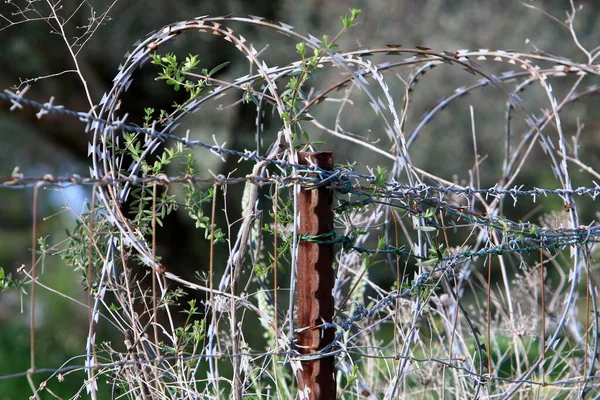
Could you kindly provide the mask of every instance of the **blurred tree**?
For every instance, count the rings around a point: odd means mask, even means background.
[[[363,46],[381,47],[387,43],[422,45],[441,50],[455,50],[461,48],[513,48],[531,50],[532,46],[570,58],[581,59],[568,32],[541,12],[524,7],[517,1],[482,2],[478,1],[446,2],[441,0],[413,1],[295,1],[285,0],[252,2],[237,0],[218,2],[180,0],[176,2],[152,1],[64,0],[56,3],[13,0],[0,3],[0,88],[23,88],[25,84],[32,85],[27,97],[44,103],[53,95],[56,103],[76,111],[87,111],[109,90],[124,54],[146,34],[174,21],[190,19],[201,14],[220,15],[232,12],[237,15],[251,14],[292,24],[299,32],[334,33],[348,7],[362,8],[363,12],[358,26],[342,39],[340,46],[347,49]],[[73,171],[86,175],[88,138],[83,132],[83,124],[73,119],[51,114],[38,120],[32,110],[9,112],[10,103],[0,101],[0,146],[4,151],[0,163],[1,175],[8,175],[17,164],[27,175],[59,174]],[[432,172],[438,171],[448,179],[474,162],[471,151],[470,125],[466,102],[442,113],[420,137],[414,148],[416,164]],[[0,213],[0,233],[4,239],[0,244],[0,265],[13,271],[28,260],[27,250],[30,242],[31,212],[31,192],[21,191],[4,197]],[[158,246],[166,264],[179,275],[192,276],[204,263],[206,253],[196,230],[173,214],[160,231]],[[170,109],[174,95],[168,87],[154,82],[157,70],[146,66],[138,75],[124,98],[122,111],[129,113],[129,121],[142,125],[144,108]],[[229,148],[250,148],[254,139],[255,107],[239,105],[226,118],[204,115],[191,117],[185,124],[206,126],[225,136]],[[169,50],[178,54],[199,53],[203,66],[215,66],[225,61],[233,61],[224,74],[231,78],[248,67],[233,47],[224,45],[222,40],[203,36],[179,38]],[[440,98],[459,86],[456,82],[471,77],[437,70],[415,99],[415,121],[409,121],[408,128]],[[296,58],[293,42],[278,36],[265,37],[258,28],[240,26],[239,32],[261,49],[265,48],[267,61],[280,65]],[[477,121],[481,140],[480,153],[489,155],[495,171],[482,180],[492,182],[497,179],[500,147],[497,120]],[[585,44],[593,46],[600,35],[598,20],[599,2],[591,0],[577,3],[584,6],[576,25]],[[336,142],[336,159],[340,161],[360,159],[365,166],[379,163],[371,156],[362,158],[359,147]],[[528,3],[563,20],[569,2],[548,0]],[[345,121],[359,130],[379,129],[362,113],[355,113]],[[502,111],[504,99],[495,104],[488,103],[484,94],[474,94],[470,101],[485,111],[489,106]],[[531,169],[528,184],[535,185],[534,179],[552,179],[551,172]],[[585,103],[572,113],[585,121],[592,113]],[[599,126],[596,120],[594,139],[587,142],[590,155],[597,149]],[[236,160],[211,167],[219,174],[232,170]],[[59,207],[56,202],[45,206],[47,216]],[[90,90],[86,93],[75,67],[79,69]],[[401,104],[402,82],[398,81],[397,104]],[[589,162],[598,169],[599,159],[592,155]],[[326,137],[327,147],[332,148],[334,138]],[[238,209],[238,201],[232,201],[228,208]],[[2,294],[0,309],[8,302]],[[457,157],[466,150],[470,157]],[[0,314],[0,322],[11,315]],[[459,176],[459,180],[467,180],[469,176]]]

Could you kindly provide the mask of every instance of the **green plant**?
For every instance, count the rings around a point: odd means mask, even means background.
[[[576,191],[571,164],[595,178],[594,159],[582,161],[578,133],[570,142],[561,122],[566,106],[598,92],[594,86],[583,90],[581,82],[596,75],[597,49],[587,50],[579,43],[571,20],[578,11],[573,7],[564,25],[588,61],[578,62],[539,51],[457,50],[391,44],[380,48],[345,50],[344,33],[356,25],[360,10],[350,9],[336,35],[303,35],[288,25],[252,17],[202,17],[173,24],[145,39],[128,58],[96,113],[74,115],[90,123],[91,178],[43,176],[34,194],[44,185],[93,184],[92,200],[62,243],[51,246],[49,236],[34,229],[32,271],[21,270],[28,279],[14,278],[0,269],[0,288],[32,295],[46,284],[35,273],[46,274],[50,260],[57,255],[80,276],[89,296],[83,306],[89,314],[85,352],[86,381],[80,387],[99,397],[93,382],[108,379],[114,396],[134,398],[296,398],[302,385],[299,371],[320,357],[337,357],[337,394],[342,399],[414,397],[449,398],[507,397],[542,398],[596,394],[594,341],[598,328],[593,254],[600,234],[593,223],[583,225],[577,213],[579,197],[598,194],[589,179]],[[157,80],[185,96],[170,107],[145,107],[134,125],[119,114],[122,97],[149,56]],[[181,58],[163,49],[174,37],[191,33],[207,33],[238,51],[245,65],[241,73],[236,58],[210,69],[201,67],[200,53]],[[252,148],[226,147],[225,140],[203,141],[214,113],[237,109],[255,111]],[[334,281],[335,319],[326,322],[322,316],[299,328],[296,323],[299,286],[317,293],[316,284]],[[295,40],[287,49],[297,60],[276,65],[238,30],[238,24],[273,31]],[[346,143],[371,153],[366,157],[352,155],[329,172],[298,163],[298,151],[316,151],[329,144],[343,159]],[[538,145],[562,189],[529,189],[517,185],[525,169],[532,167]],[[320,221],[319,233],[299,231],[300,223],[315,216],[298,210],[299,193],[310,194],[310,212],[322,206],[328,191],[334,191],[335,220]],[[475,124],[491,113],[493,101],[504,107],[504,132],[502,152],[483,155],[494,141]],[[464,95],[480,92],[485,96],[469,109],[471,135],[450,124],[442,110],[454,107]],[[335,261],[325,275],[309,282],[298,281],[298,260],[315,263],[334,249]],[[541,195],[559,197],[568,207],[538,224],[530,207]],[[194,258],[179,232],[167,231],[169,218],[181,219],[195,236],[189,238],[202,257]],[[301,348],[297,338],[306,332],[332,340],[317,348]],[[120,339],[99,343],[94,332],[108,322]],[[442,69],[445,80],[456,85],[434,103],[443,87],[428,72]],[[204,152],[216,155],[223,164],[199,168]],[[522,90],[535,84],[546,97],[522,97]],[[194,131],[179,136],[177,124],[193,120]],[[28,183],[17,169],[5,185]],[[461,146],[451,163],[443,161],[456,141]],[[174,252],[186,253],[181,266],[169,261]],[[563,95],[548,82],[569,82]],[[443,165],[435,173],[422,166],[435,160]],[[48,389],[45,383],[31,385],[35,396]],[[170,248],[158,239],[166,233],[176,244]],[[245,135],[232,116],[233,135]],[[504,73],[487,66],[486,60],[494,60]],[[13,93],[14,108],[24,100]],[[304,246],[317,250],[299,255]],[[252,164],[233,168],[233,162]],[[428,134],[438,139],[421,141]],[[527,213],[517,208],[526,202]]]

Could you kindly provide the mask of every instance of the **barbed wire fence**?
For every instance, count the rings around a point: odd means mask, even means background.
[[[333,40],[300,34],[287,24],[269,22],[259,17],[205,16],[169,25],[136,44],[115,78],[113,88],[87,113],[58,106],[53,98],[44,104],[27,99],[27,89],[0,92],[0,99],[11,102],[12,112],[36,111],[39,119],[50,113],[80,120],[89,138],[90,175],[27,176],[17,169],[0,180],[0,189],[33,189],[35,200],[41,187],[93,186],[90,212],[82,215],[69,243],[68,264],[79,264],[89,287],[90,323],[84,365],[73,365],[74,359],[51,371],[35,369],[0,379],[52,372],[51,380],[81,369],[87,376],[79,391],[98,399],[97,381],[109,379],[114,398],[222,398],[227,392],[233,397],[319,398],[309,390],[298,390],[297,376],[307,360],[335,357],[338,396],[345,398],[400,398],[421,395],[444,398],[578,397],[598,397],[599,336],[595,254],[600,233],[595,221],[581,222],[578,200],[600,194],[599,172],[579,159],[576,139],[570,147],[560,118],[565,106],[600,93],[600,86],[584,84],[600,75],[598,48],[589,51],[579,45],[572,23],[574,8],[569,29],[588,62],[579,63],[539,51],[531,53],[486,49],[437,52],[424,47],[405,48],[397,44],[349,52],[336,51]],[[481,188],[473,178],[470,185],[458,185],[414,166],[410,149],[428,123],[453,102],[486,86],[507,101],[502,176],[493,187]],[[208,143],[177,133],[180,120],[233,90],[257,107],[256,137],[263,135],[261,117],[269,107],[280,123],[275,140],[266,149],[234,150],[216,141]],[[299,329],[295,321],[297,249],[302,242],[335,245],[334,286],[335,318],[318,326]],[[181,278],[160,262],[155,240],[162,218],[177,207],[184,208],[210,243],[209,271],[196,281]],[[172,55],[157,55],[162,47],[179,35],[199,32],[219,36],[243,54],[255,72],[224,83],[208,72],[195,75],[193,55],[180,64]],[[150,116],[142,127],[128,122],[127,115],[120,115],[121,98],[133,81],[135,72],[149,61],[163,69],[162,79],[185,88],[191,96],[172,111]],[[372,167],[360,172],[349,166],[326,169],[299,163],[298,151],[314,151],[318,145],[299,141],[305,124],[358,144],[392,164],[390,168]],[[390,146],[355,138],[339,127],[327,128],[312,110],[334,98],[343,108],[357,89],[384,128]],[[457,89],[425,113],[411,132],[406,128],[412,99],[427,71],[437,68],[461,68],[476,76],[477,82]],[[276,31],[295,40],[301,60],[282,67],[269,67],[253,46],[226,24],[242,23]],[[320,188],[334,189],[336,218],[330,232],[312,236],[298,230],[298,192]],[[502,212],[507,201],[516,204],[526,196],[535,203],[558,197],[565,208],[540,222],[512,220]],[[194,169],[190,149],[203,148],[222,161],[229,157],[252,164],[250,175],[211,175]],[[545,152],[558,186],[554,189],[522,187],[518,179],[536,145]],[[243,185],[242,214],[235,217],[220,209],[230,223],[224,227],[215,226],[217,196],[228,197],[232,185]],[[178,295],[172,284],[207,297],[202,304],[191,303],[185,325],[178,326],[172,310]],[[308,355],[297,344],[301,329],[335,332],[332,342]],[[98,324],[111,324],[123,335],[127,352],[94,341]],[[328,68],[341,71],[343,76],[321,91],[303,92],[303,84]],[[400,67],[412,68],[404,84],[404,100],[398,108],[386,74]],[[548,100],[536,116],[518,95],[537,83]],[[151,287],[142,287],[130,270],[132,263],[145,267],[153,277]],[[575,80],[563,98],[557,97],[549,80],[573,76]],[[31,280],[31,301],[38,285],[36,250],[30,266],[19,271]],[[385,287],[371,276],[380,267],[394,271],[395,281]],[[570,164],[590,175],[587,186],[573,187]],[[475,62],[492,60],[511,70],[491,74]],[[168,176],[165,166],[185,159],[185,174]],[[249,330],[260,329],[265,338],[262,348],[252,348]],[[216,251],[227,251],[226,266],[214,265]],[[46,389],[47,381],[31,387],[36,398]],[[353,12],[343,20],[345,30],[351,26],[358,14]],[[395,56],[395,61],[371,62],[368,57]],[[288,270],[289,282],[281,282],[278,269]],[[473,106],[471,110],[473,143],[477,137]],[[523,127],[516,126],[514,114],[522,116]],[[111,307],[108,296],[115,297],[119,308]],[[475,144],[476,176],[480,162]],[[126,213],[123,204],[136,204]],[[562,276],[558,284],[549,275]]]

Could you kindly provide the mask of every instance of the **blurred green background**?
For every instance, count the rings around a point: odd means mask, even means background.
[[[341,50],[397,44],[426,46],[438,51],[476,48],[507,49],[530,52],[536,48],[584,63],[584,55],[574,46],[570,33],[551,18],[516,1],[329,1],[185,1],[64,1],[60,2],[62,18],[73,15],[65,26],[67,36],[86,45],[74,48],[96,104],[108,89],[126,52],[144,35],[174,21],[189,19],[199,15],[254,14],[293,25],[298,32],[335,35],[341,25],[340,18],[352,7],[362,9],[358,24],[339,41]],[[63,39],[51,30],[56,26],[39,18],[50,14],[47,4],[14,0],[0,5],[0,89],[14,88],[31,78],[28,97],[44,103],[53,95],[57,103],[80,112],[90,108],[80,82],[72,71],[73,64]],[[468,105],[474,104],[480,156],[488,156],[481,166],[481,187],[493,185],[499,178],[503,152],[503,123],[505,98],[488,87],[454,103],[425,128],[410,152],[415,165],[443,178],[466,185],[474,162]],[[31,109],[11,113],[7,101],[0,103],[0,176],[8,176],[16,166],[26,175],[88,173],[87,141],[80,122],[58,116],[47,116],[38,121]],[[85,308],[39,287],[36,310],[36,368],[58,368],[73,356],[72,364],[83,364],[88,313]],[[31,264],[32,190],[0,190],[0,267],[17,278],[19,266]],[[0,377],[29,369],[29,296],[18,291],[0,292]],[[254,107],[237,107],[218,113],[209,108],[185,120],[185,127],[196,129],[194,138],[212,142],[212,134],[233,149],[251,148],[254,138]],[[40,192],[38,237],[47,236],[48,247],[59,246],[91,193],[87,188],[74,188],[64,191],[45,189]],[[195,231],[189,222],[176,215],[168,221],[161,235],[160,247],[173,264],[192,274],[205,264],[206,245],[197,245],[204,233]],[[439,67],[430,72],[415,92],[406,131],[413,130],[423,113],[436,105],[438,100],[476,79],[458,68]],[[223,45],[223,41],[209,35],[191,35],[177,39],[169,50],[178,54],[199,53],[202,65],[210,68],[226,61],[233,61],[221,76],[225,81],[246,73],[247,65],[233,47]],[[562,113],[565,132],[575,133],[577,120],[586,125],[580,139],[580,158],[597,171],[600,167],[598,147],[600,140],[599,99],[591,98],[571,106]],[[147,66],[138,75],[124,101],[123,110],[130,113],[129,121],[141,123],[143,107],[168,108],[175,98],[169,88],[153,81],[157,71]],[[297,58],[294,41],[273,32],[240,24],[231,25],[258,49],[267,47],[262,55],[269,65],[283,65]],[[86,303],[86,294],[79,275],[54,255],[43,259],[41,283]],[[312,139],[327,142],[318,149],[332,150],[338,164],[360,160],[357,171],[366,172],[365,166],[386,165],[384,160],[358,146],[309,129]],[[359,99],[342,117],[344,127],[374,139],[387,140],[380,122]],[[582,6],[575,25],[583,45],[592,49],[600,36],[600,3],[592,0],[576,2]],[[535,149],[517,184],[549,188],[558,187],[542,150]],[[535,221],[541,214],[562,208],[562,203],[545,202],[541,210],[525,198],[514,210],[509,203],[506,212],[516,221],[526,216]],[[0,380],[0,400],[25,398],[32,394],[24,376]],[[84,374],[76,371],[59,383],[55,376],[48,384],[59,398],[69,398],[80,390]],[[530,1],[526,2],[564,21],[569,1]],[[204,156],[200,149],[199,158],[208,160],[198,168],[224,174],[239,165]],[[324,105],[316,109],[315,115],[328,126],[335,124],[337,106]],[[543,93],[535,88],[523,95],[524,105],[537,114]],[[582,223],[587,224],[596,218],[597,208],[589,199],[581,199]],[[401,80],[393,77],[389,78],[397,106],[402,104],[403,88]],[[575,76],[551,82],[560,98],[575,80]],[[108,327],[98,335],[118,347],[122,345],[122,337]],[[589,177],[573,168],[574,186],[590,185]],[[504,70],[491,62],[480,62],[485,71]],[[385,269],[374,279],[389,279],[390,271]],[[37,385],[49,375],[35,375]],[[232,198],[231,208],[239,207],[239,200]],[[104,11],[109,17],[95,25]],[[397,74],[406,78],[408,71],[399,70]],[[82,28],[90,24],[94,33]],[[325,71],[323,83],[331,77]]]

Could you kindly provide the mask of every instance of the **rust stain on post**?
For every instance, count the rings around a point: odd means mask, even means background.
[[[300,240],[297,259],[298,341],[298,349],[301,354],[313,354],[331,343],[334,339],[335,333],[333,328],[322,329],[323,321],[332,322],[334,311],[334,305],[332,292],[334,283],[333,268],[334,252],[333,243],[316,243],[306,240]],[[298,201],[299,224],[298,231],[300,235],[313,236],[328,234],[333,231],[333,191],[324,186],[314,189],[301,189]],[[298,399],[305,398],[312,400],[335,399],[335,375],[334,366],[335,358],[331,357],[302,361],[302,369],[299,373],[298,384],[300,393],[308,393],[308,397],[298,396]],[[308,165],[310,160],[319,167],[326,170],[333,170],[333,156],[331,152],[299,152],[299,164]],[[326,241],[330,238],[326,236],[319,241]]]

